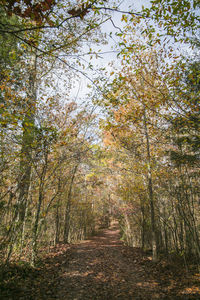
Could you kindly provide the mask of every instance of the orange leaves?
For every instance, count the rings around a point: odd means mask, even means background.
[[[6,5],[3,3],[6,7],[8,15],[14,14],[24,18],[28,18],[35,21],[36,22],[41,24],[45,18],[46,20],[48,16],[44,14],[51,10],[55,3],[55,1],[53,0],[47,0],[39,2],[40,3],[33,4],[31,0],[26,0],[22,1],[22,3],[16,0],[8,0],[10,1],[6,1]]]
[[[72,9],[68,11],[69,14],[75,17],[79,16],[82,20],[83,19],[85,15],[89,12],[89,8],[91,8],[91,5],[85,5],[85,3],[83,3],[81,7],[76,8],[72,8]]]
[[[113,142],[113,138],[112,134],[108,131],[104,131],[104,134],[103,141],[106,146],[111,145]]]

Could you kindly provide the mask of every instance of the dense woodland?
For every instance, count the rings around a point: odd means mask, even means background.
[[[127,245],[140,248],[144,251],[152,251],[153,262],[164,256],[168,259],[174,256],[180,257],[187,268],[192,259],[199,266],[200,258],[200,195],[199,184],[200,138],[199,134],[200,120],[200,79],[199,0],[154,0],[139,11],[132,8],[122,9],[120,1],[98,0],[80,1],[76,0],[6,1],[1,0],[0,5],[0,210],[0,259],[3,264],[13,261],[27,261],[34,266],[42,248],[61,243],[74,243],[90,236],[99,228],[109,226],[109,222],[114,219],[119,221],[122,239]],[[111,51],[115,62],[98,69],[96,62],[103,54],[101,48],[109,44],[112,39],[116,45]],[[82,99],[76,83],[83,79],[87,81],[87,95]],[[107,26],[107,32],[101,30],[102,26]]]

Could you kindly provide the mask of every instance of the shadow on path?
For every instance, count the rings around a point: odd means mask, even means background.
[[[120,239],[117,222],[112,227],[99,233],[99,235],[71,247],[71,254],[69,259],[67,265],[63,265],[59,275],[59,282],[56,295],[56,299],[72,299],[76,300],[87,299],[99,299],[103,300],[118,299],[183,299],[200,299],[200,293],[187,295],[187,290],[184,291],[183,287],[178,285],[175,279],[180,274],[168,274],[163,278],[162,269],[159,273],[151,261],[151,258],[143,257],[140,249],[124,246]]]
[[[13,297],[5,297],[0,294],[0,299],[19,299],[36,300],[45,299],[49,300],[53,299],[68,300],[106,300],[119,299],[124,300],[128,299],[133,300],[137,300],[141,299],[146,300],[160,299],[179,300],[200,299],[199,277],[194,277],[184,274],[183,269],[172,268],[162,262],[156,264],[152,264],[151,257],[143,256],[139,248],[132,248],[124,245],[120,240],[118,224],[114,223],[109,229],[101,231],[98,235],[88,240],[72,245],[60,245],[54,248],[44,261],[43,267],[36,272],[34,277],[26,277],[20,291]]]

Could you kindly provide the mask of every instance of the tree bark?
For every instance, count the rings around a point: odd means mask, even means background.
[[[64,243],[68,243],[69,238],[70,224],[70,220],[71,206],[71,202],[72,190],[73,184],[75,177],[75,175],[77,171],[79,163],[74,167],[72,174],[71,181],[69,187],[69,189],[67,195],[67,200],[65,212],[64,232],[63,238],[64,242]]]
[[[151,218],[151,223],[152,243],[152,259],[155,263],[157,260],[157,252],[158,246],[157,248],[156,229],[155,213],[154,204],[154,200],[153,189],[152,178],[151,161],[151,157],[150,146],[148,130],[147,126],[146,111],[145,104],[143,103],[144,110],[143,117],[144,129],[146,141],[147,161],[148,171],[147,175],[148,187],[148,191],[150,204]]]

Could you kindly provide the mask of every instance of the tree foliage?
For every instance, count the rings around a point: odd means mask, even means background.
[[[62,242],[69,243],[85,238],[99,228],[108,227],[111,218],[118,219],[124,241],[129,245],[152,251],[154,262],[163,253],[167,256],[175,254],[183,257],[186,265],[192,254],[197,262],[200,258],[199,227],[199,117],[200,65],[198,57],[194,58],[177,55],[177,49],[172,47],[171,38],[185,46],[190,41],[199,53],[197,33],[199,29],[199,5],[197,1],[172,1],[156,0],[151,2],[151,6],[139,12],[120,10],[116,3],[101,1],[0,1],[0,168],[1,172],[0,187],[0,213],[1,217],[0,234],[1,260],[8,262],[12,259],[25,259],[26,254],[30,262],[34,265],[41,247]],[[97,45],[106,44],[106,38],[114,38],[101,32],[101,25],[110,20],[116,32],[119,67],[115,69],[110,65],[105,76],[102,70],[98,70],[96,78],[90,78],[91,62],[86,69],[85,55],[100,55],[94,50]],[[72,96],[74,79],[79,79],[82,75],[93,84],[92,90],[93,96],[87,95],[90,104],[85,105],[77,90],[76,97]],[[122,13],[120,27],[116,26],[110,12]],[[167,43],[164,39],[163,35],[167,35]],[[100,108],[101,114],[95,113]],[[92,96],[94,104],[92,108]]]

